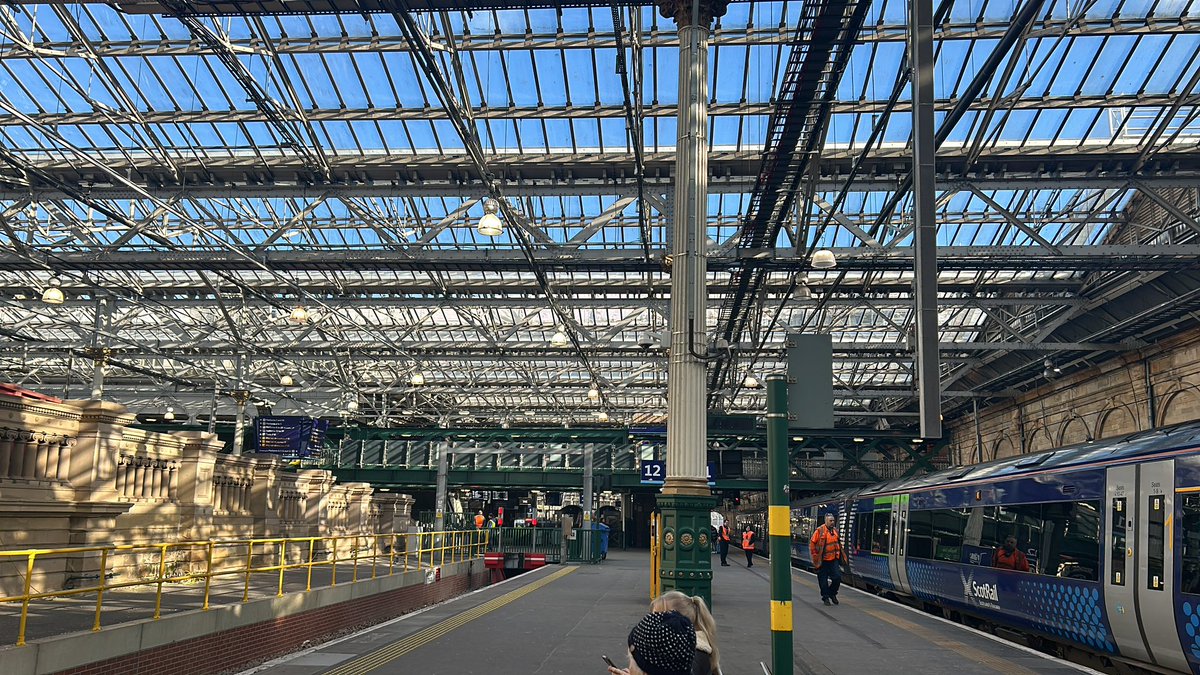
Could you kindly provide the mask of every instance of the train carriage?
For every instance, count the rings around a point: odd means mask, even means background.
[[[1200,421],[968,467],[958,467],[928,475],[800,501],[793,504],[793,559],[809,567],[807,539],[825,513],[835,513],[841,526],[848,556],[848,580],[859,587],[901,595],[932,610],[1026,634],[1069,655],[1087,654],[1150,669],[1200,673]],[[1011,534],[1028,563],[1028,572],[994,567],[994,554]]]

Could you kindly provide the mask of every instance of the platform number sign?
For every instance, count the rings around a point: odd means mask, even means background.
[[[665,483],[666,473],[665,461],[657,460],[641,460],[641,484],[652,485],[662,485]]]
[[[666,473],[665,461],[659,460],[641,460],[641,484],[650,485],[662,485],[665,483]],[[707,483],[710,487],[715,486],[715,464],[710,461],[707,465]]]

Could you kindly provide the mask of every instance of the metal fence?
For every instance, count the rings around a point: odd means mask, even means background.
[[[517,528],[496,528],[488,531],[488,551],[507,553],[516,553],[545,555],[548,563],[562,563],[562,530],[558,528],[545,528],[519,527]],[[567,542],[567,563],[597,564],[602,560],[604,551],[603,540],[605,533],[598,529],[575,529]]]
[[[0,551],[0,564],[20,564],[22,593],[0,596],[0,606],[20,603],[20,616],[15,645],[24,645],[30,608],[54,599],[90,595],[96,596],[92,631],[100,630],[106,592],[142,587],[154,592],[154,619],[160,619],[163,596],[191,590],[202,584],[198,608],[208,610],[214,583],[239,586],[241,603],[250,600],[253,578],[258,591],[283,596],[287,572],[302,575],[303,593],[313,589],[313,570],[323,570],[330,586],[407,571],[426,569],[482,556],[488,545],[489,530],[392,534],[161,543],[150,544]],[[44,577],[47,568],[60,568],[69,560],[86,560],[88,573],[78,578],[95,581],[94,585],[44,592],[33,590],[33,579]],[[124,572],[132,567],[125,559],[140,560],[135,574]]]

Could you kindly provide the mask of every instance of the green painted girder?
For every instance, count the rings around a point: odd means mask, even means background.
[[[541,489],[566,490],[582,488],[582,472],[555,470],[489,470],[453,469],[448,472],[448,485],[492,489]],[[366,482],[378,486],[402,488],[431,489],[436,486],[436,470],[420,468],[351,467],[335,468],[331,469],[340,482]],[[598,490],[657,491],[659,486],[641,484],[639,471],[598,469],[595,473],[595,484]],[[766,490],[766,481],[751,479],[718,479],[713,489],[717,491],[738,491],[753,492]],[[793,481],[788,482],[791,490],[805,492],[837,490],[865,484],[861,482]]]
[[[374,427],[331,427],[327,435],[331,441],[343,437],[355,440],[375,440],[497,442],[521,441],[530,442],[591,443],[603,444],[628,443],[630,438],[628,431],[623,428],[597,428],[579,427],[568,429],[557,427],[517,428],[447,428],[401,427],[380,428]]]
[[[447,475],[448,485],[501,489],[510,488],[547,489],[582,489],[583,476],[581,471],[544,470],[497,470],[451,469]],[[436,470],[423,468],[351,467],[330,467],[340,482],[365,482],[380,486],[431,488],[436,486]],[[658,486],[641,484],[639,471],[633,470],[621,470],[597,469],[594,475],[596,488],[627,490],[636,489],[657,490]],[[765,490],[765,480],[721,479],[716,482],[715,490],[739,490],[752,491]]]

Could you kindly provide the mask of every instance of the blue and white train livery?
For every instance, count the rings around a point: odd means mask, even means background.
[[[837,515],[847,547],[849,580],[861,587],[894,593],[947,615],[1023,633],[1067,656],[1098,658],[1115,668],[1200,673],[1200,421],[1182,425],[971,466],[800,501],[793,504],[794,558],[808,565],[807,539],[824,511]],[[1008,536],[1014,536],[1030,571],[994,568],[992,557]]]

